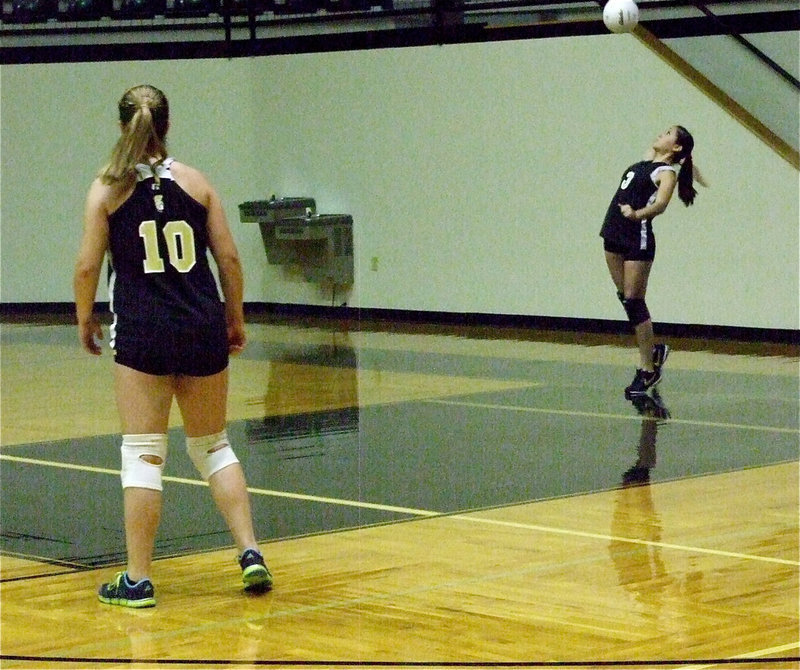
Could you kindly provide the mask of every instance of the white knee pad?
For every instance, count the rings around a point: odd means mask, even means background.
[[[162,475],[167,453],[167,434],[128,434],[123,436],[121,448],[121,480],[123,489],[134,487],[162,491]],[[156,463],[145,461],[145,456],[151,457]]]
[[[187,451],[193,463],[203,479],[207,481],[212,475],[228,466],[239,462],[229,442],[226,429],[217,434],[199,437],[187,437],[186,442]]]

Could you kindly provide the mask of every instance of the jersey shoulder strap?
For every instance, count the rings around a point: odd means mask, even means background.
[[[150,164],[138,163],[135,167],[137,174],[137,181],[143,181],[147,179],[158,177],[160,179],[165,179],[174,180],[170,170],[171,166],[175,158],[169,157],[156,165],[155,172]]]

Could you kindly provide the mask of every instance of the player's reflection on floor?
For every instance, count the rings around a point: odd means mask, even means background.
[[[623,486],[630,486],[649,483],[650,479],[650,471],[656,466],[656,444],[659,425],[664,423],[670,418],[670,414],[662,396],[654,389],[651,395],[635,396],[629,400],[642,417],[636,463],[623,474],[622,482]]]

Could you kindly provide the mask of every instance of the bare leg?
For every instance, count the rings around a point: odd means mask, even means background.
[[[194,377],[182,376],[178,378],[176,396],[184,421],[184,427],[187,437],[201,437],[220,433],[226,427],[226,412],[228,381],[228,369],[220,373],[207,377]],[[211,476],[208,483],[214,500],[231,532],[240,554],[245,548],[257,548],[252,519],[250,502],[243,470],[238,463],[226,467]]]
[[[642,261],[624,261],[624,284],[623,289],[625,298],[645,298],[650,271],[652,266],[652,262]],[[654,337],[652,320],[648,319],[637,325],[634,330],[640,357],[640,368],[649,372],[653,371],[652,351],[654,343]]]
[[[624,260],[622,255],[613,253],[605,250],[605,258],[610,275],[618,293],[624,293]]]
[[[174,379],[169,376],[159,376],[143,373],[115,363],[114,368],[115,392],[118,411],[120,416],[122,432],[126,434],[167,433],[169,415],[174,391]]]
[[[160,491],[142,488],[125,488],[123,492],[124,500],[124,510],[127,556],[127,572],[130,580],[134,583],[142,578],[151,576],[151,568],[155,537],[160,521],[162,495]]]
[[[653,357],[654,335],[652,321],[648,320],[638,325],[635,329],[635,335],[639,352],[640,360],[640,368],[648,372],[653,372]]]
[[[240,555],[247,548],[259,548],[254,533],[249,496],[242,467],[238,464],[233,464],[212,475],[209,480],[209,484],[213,498],[231,532]]]
[[[173,391],[173,378],[145,374],[121,365],[114,365],[115,392],[123,434],[162,434],[167,432],[169,414]],[[162,495],[160,491],[144,488],[130,487],[123,490],[127,558],[127,571],[131,581],[150,576],[150,572],[155,538],[161,515]],[[150,463],[159,464],[160,458],[153,456],[144,456]]]

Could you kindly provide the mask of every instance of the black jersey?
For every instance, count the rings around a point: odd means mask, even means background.
[[[628,219],[621,214],[619,206],[627,203],[636,211],[655,201],[658,186],[656,182],[658,174],[665,170],[675,171],[675,167],[664,162],[642,161],[629,166],[624,172],[617,190],[608,208],[600,234],[606,240],[622,247],[643,250],[654,246],[652,227],[652,218],[638,221]]]
[[[224,309],[208,259],[207,209],[187,193],[173,180],[170,170],[173,159],[168,159],[156,167],[156,175],[148,165],[137,165],[138,178],[133,193],[109,218],[109,285],[110,305],[114,318],[111,330],[111,347],[115,348],[118,341],[156,342],[165,340],[164,333],[176,334],[225,329]]]

